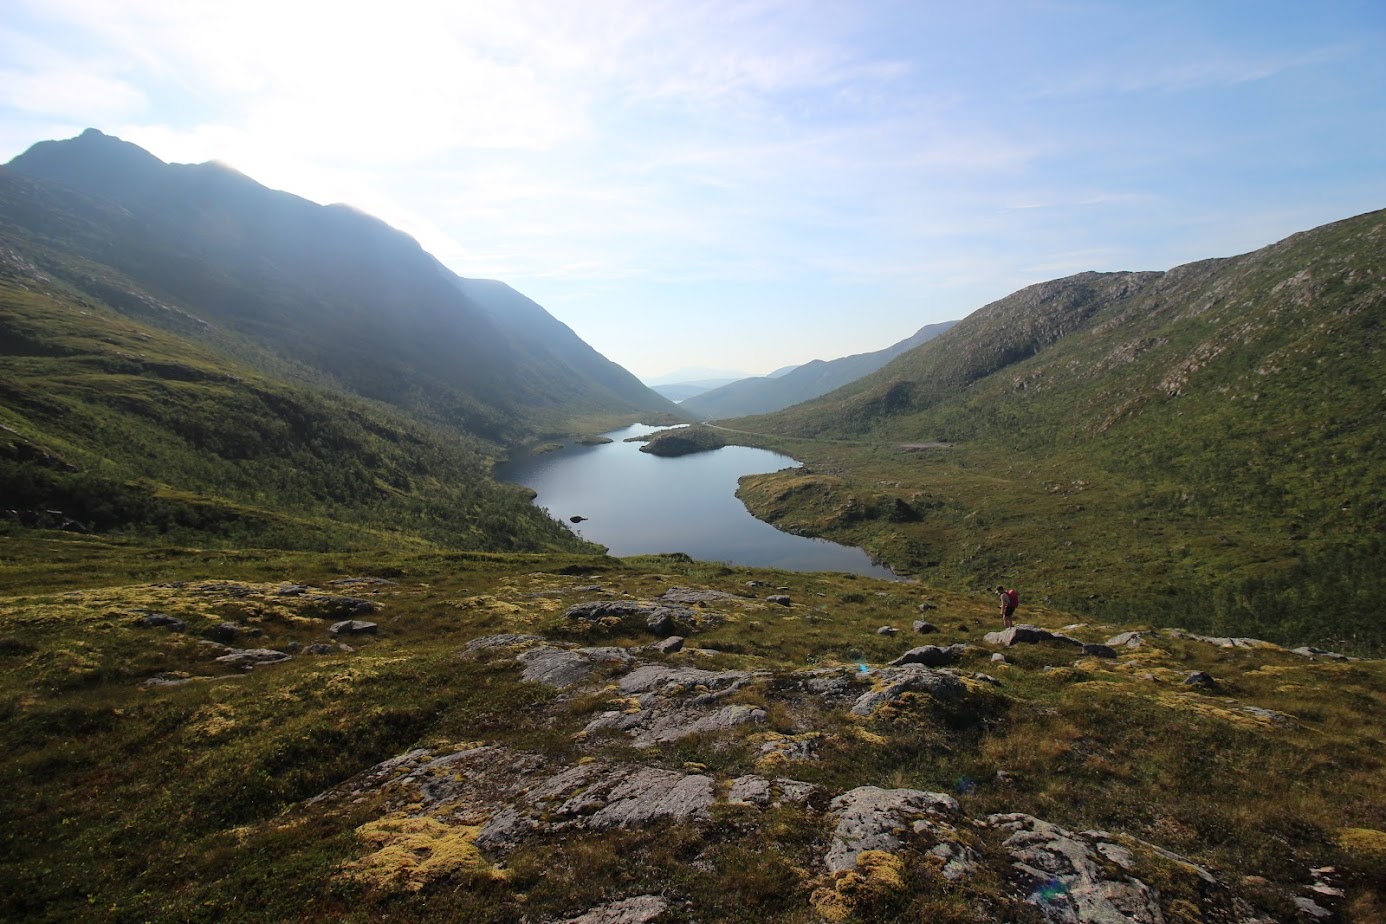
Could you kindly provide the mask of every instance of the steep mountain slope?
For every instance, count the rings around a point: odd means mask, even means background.
[[[1244,256],[1204,261],[1164,272],[1084,274],[1033,286],[979,310],[944,335],[844,389],[798,408],[730,424],[748,431],[847,440],[878,447],[911,444],[923,451],[892,463],[862,459],[854,486],[890,480],[908,515],[882,501],[875,521],[860,498],[852,516],[809,515],[810,499],[843,489],[829,481],[793,496],[789,476],[759,478],[745,496],[755,512],[785,525],[894,548],[877,550],[902,567],[938,567],[958,580],[991,582],[1003,573],[1077,609],[1115,599],[1147,618],[1178,619],[1190,611],[1229,630],[1278,635],[1316,631],[1378,647],[1386,642],[1373,617],[1386,510],[1386,469],[1379,461],[1386,430],[1386,213],[1376,212],[1308,231]],[[940,508],[923,512],[917,492],[926,492]]]
[[[132,144],[89,130],[74,140],[39,143],[0,171],[0,229],[43,268],[55,271],[67,254],[113,269],[156,298],[275,354],[283,360],[366,398],[384,401],[418,416],[497,440],[563,427],[580,418],[677,413],[673,405],[603,358],[535,304],[499,283],[460,279],[423,251],[413,239],[343,205],[325,207],[270,189],[219,164],[168,165]]]
[[[944,333],[958,322],[951,321],[925,326],[910,337],[882,350],[825,361],[817,360],[766,376],[741,380],[687,399],[682,404],[683,410],[712,419],[772,412],[821,396],[878,370],[892,359]]]
[[[241,544],[308,549],[437,544],[453,548],[500,550],[582,547],[580,543],[530,503],[527,492],[491,481],[489,471],[495,449],[478,439],[421,425],[384,406],[264,374],[194,341],[114,311],[89,294],[67,287],[0,246],[0,508],[0,531],[22,526],[192,544]],[[103,284],[131,304],[156,304],[146,295],[107,276]],[[173,321],[194,322],[170,311]]]

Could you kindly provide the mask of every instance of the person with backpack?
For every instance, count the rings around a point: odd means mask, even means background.
[[[1007,590],[1003,585],[998,585],[997,591],[1000,601],[1002,619],[1004,628],[1010,628],[1014,626],[1013,615],[1019,603],[1018,592],[1014,589]]]

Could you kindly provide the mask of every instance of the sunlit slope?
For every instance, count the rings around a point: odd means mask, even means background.
[[[503,286],[459,279],[405,234],[345,206],[323,206],[268,188],[220,164],[171,165],[126,142],[90,130],[74,140],[39,143],[0,171],[4,230],[15,236],[116,270],[153,295],[355,393],[490,439],[511,439],[558,428],[578,419],[675,413],[674,406],[602,357],[539,307]]]
[[[310,548],[352,548],[387,544],[504,550],[576,547],[579,543],[531,505],[525,492],[493,483],[488,474],[494,446],[412,422],[384,406],[273,378],[197,343],[118,313],[92,295],[64,286],[5,250],[0,258],[0,527],[24,526],[179,542]],[[121,292],[131,302],[149,297],[129,287]],[[107,276],[104,283],[114,292],[119,281]]]
[[[1255,634],[1348,639],[1376,647],[1386,638],[1372,627],[1386,507],[1386,471],[1380,449],[1386,439],[1386,372],[1382,329],[1386,316],[1386,213],[1374,212],[1309,231],[1244,256],[1200,262],[1161,273],[1088,273],[1036,285],[982,308],[951,330],[865,379],[808,405],[728,424],[748,431],[850,441],[811,458],[829,473],[800,475],[798,485],[768,475],[742,490],[752,510],[786,527],[858,541],[907,571],[938,569],[937,578],[978,583],[1003,573],[1077,609],[1118,601],[1133,614]],[[953,448],[905,454],[897,447],[937,441]],[[841,511],[824,498],[858,492],[850,511]]]
[[[1282,510],[1288,504],[1310,519],[1367,524],[1379,520],[1386,479],[1379,453],[1386,431],[1386,369],[1382,325],[1386,318],[1386,212],[1377,212],[1309,231],[1245,256],[1191,264],[1163,273],[1088,273],[1026,288],[971,315],[943,336],[905,355],[873,375],[808,405],[736,424],[746,429],[800,435],[987,443],[1013,452],[1043,454],[1077,449],[1115,471],[1189,494],[1182,502],[1221,513],[1248,501]]]

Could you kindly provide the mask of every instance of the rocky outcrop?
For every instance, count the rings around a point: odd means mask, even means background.
[[[616,600],[604,600],[577,604],[568,608],[564,614],[566,619],[594,625],[601,624],[632,630],[644,629],[658,635],[667,636],[677,632],[690,633],[702,624],[703,620],[699,614],[683,606],[672,606]]]
[[[1039,907],[1047,920],[1059,924],[1079,924],[1083,922],[1130,922],[1134,924],[1165,924],[1154,889],[1129,874],[1134,862],[1131,852],[1104,832],[1075,833],[1023,813],[992,815],[987,820],[993,827],[1012,832],[1002,845],[1010,854],[1027,902]]]
[[[875,676],[874,689],[860,695],[850,710],[853,715],[865,717],[870,715],[882,706],[909,692],[925,692],[938,699],[947,701],[961,699],[966,694],[966,687],[952,671],[930,669],[917,664],[909,664],[904,666],[881,669]]]
[[[859,856],[866,851],[900,852],[907,844],[945,858],[945,876],[951,879],[963,875],[977,864],[977,854],[962,843],[952,821],[960,820],[959,803],[949,795],[910,789],[888,790],[865,785],[838,796],[829,804],[829,815],[837,821],[824,862],[830,872],[850,870],[856,865]]]
[[[522,679],[561,689],[572,687],[590,680],[599,669],[625,667],[634,663],[634,659],[625,649],[612,647],[568,650],[550,647],[535,647],[522,653],[515,658],[524,668]]]
[[[243,649],[230,652],[214,658],[217,662],[227,664],[247,671],[259,666],[277,663],[290,660],[292,656],[284,652],[271,649]]]

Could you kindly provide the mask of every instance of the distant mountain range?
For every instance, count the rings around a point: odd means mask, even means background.
[[[927,325],[908,338],[881,350],[829,360],[815,360],[803,365],[786,367],[763,377],[747,378],[689,396],[681,405],[685,411],[710,419],[715,419],[771,412],[819,397],[875,371],[897,356],[918,346],[949,330],[957,321],[949,321]]]

